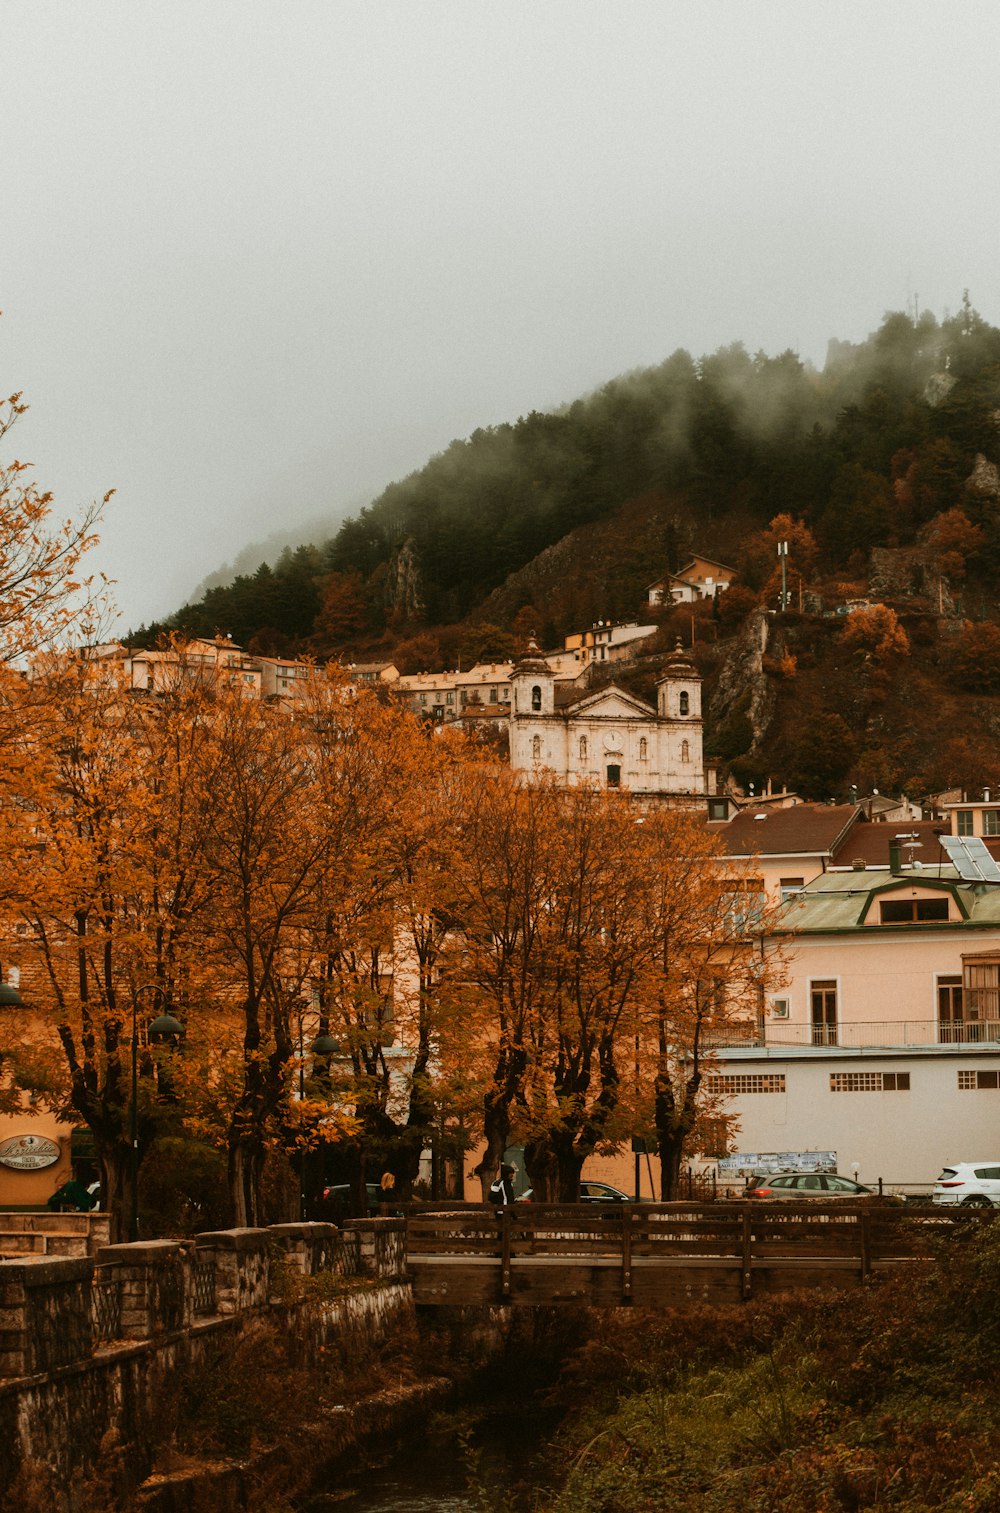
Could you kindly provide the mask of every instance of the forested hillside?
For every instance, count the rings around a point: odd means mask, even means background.
[[[995,749],[993,695],[1000,687],[995,581],[1000,552],[1000,331],[982,320],[966,298],[956,317],[891,313],[869,339],[857,345],[833,341],[821,372],[791,354],[749,354],[739,343],[697,360],[681,350],[657,367],[625,375],[558,411],[476,431],[385,491],[323,546],[304,546],[179,610],[165,626],[143,627],[137,640],[170,628],[203,635],[223,631],[257,651],[360,658],[393,656],[403,670],[449,665],[481,653],[504,655],[532,628],[547,646],[598,618],[644,618],[646,586],[696,550],[737,567],[739,580],[701,631],[668,616],[665,640],[679,633],[699,646],[713,696],[709,732],[721,755],[748,773],[781,768],[819,796],[852,778],[870,783],[889,743],[894,755],[878,786],[974,780]],[[776,609],[776,540],[789,540],[790,613],[772,625],[762,668],[774,686],[752,711],[728,696],[723,664],[756,609]],[[844,759],[816,764],[787,726],[789,704],[810,712],[810,740]],[[823,617],[878,604],[893,622],[832,624]],[[907,740],[884,728],[901,689]]]

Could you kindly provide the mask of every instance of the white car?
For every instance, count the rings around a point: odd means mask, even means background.
[[[945,1165],[934,1187],[932,1202],[939,1205],[986,1206],[1000,1204],[1000,1160],[993,1161],[959,1162]]]

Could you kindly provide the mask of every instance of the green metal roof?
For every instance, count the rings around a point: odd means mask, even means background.
[[[1000,929],[1000,885],[963,881],[952,866],[943,866],[892,874],[886,869],[867,869],[863,871],[824,872],[786,902],[780,913],[774,933],[876,932],[880,934],[893,930],[931,932],[936,933],[973,928]],[[862,925],[873,899],[878,895],[907,894],[913,887],[946,893],[955,899],[962,916],[961,920]]]

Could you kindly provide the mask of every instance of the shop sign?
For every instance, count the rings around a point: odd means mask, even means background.
[[[27,1134],[10,1137],[0,1142],[0,1164],[18,1170],[30,1171],[46,1168],[56,1163],[60,1157],[60,1147],[55,1141],[38,1135]]]

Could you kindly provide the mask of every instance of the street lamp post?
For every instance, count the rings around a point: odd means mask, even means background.
[[[130,1196],[129,1241],[135,1243],[138,1239],[138,1044],[137,1001],[142,993],[151,990],[163,994],[163,988],[161,983],[147,983],[136,988],[132,995],[131,1078],[130,1135]],[[153,1020],[148,1031],[164,1036],[183,1034],[183,1026],[171,1015],[164,1013]]]
[[[310,1170],[310,1151],[308,1145],[304,1145],[301,1154],[300,1187],[300,1216],[303,1221],[308,1218],[307,1203],[310,1196],[309,1182]],[[321,1033],[311,1044],[309,1048],[312,1058],[327,1058],[339,1052],[339,1043],[331,1037],[327,1031],[322,1031],[322,1018],[320,1022]],[[304,1014],[300,1014],[299,1023],[299,1098],[301,1103],[305,1095],[305,1075]]]

